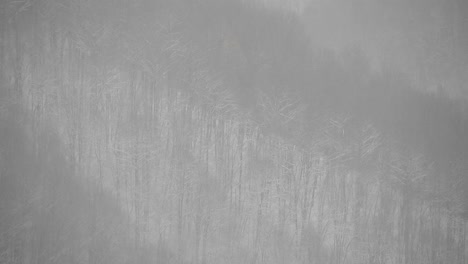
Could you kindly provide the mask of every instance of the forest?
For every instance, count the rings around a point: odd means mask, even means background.
[[[165,264],[279,263],[304,264],[433,264],[468,263],[468,32],[468,4],[461,0],[434,1],[306,0],[1,0],[0,5],[0,263]]]

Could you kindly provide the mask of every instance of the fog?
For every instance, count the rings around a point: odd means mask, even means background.
[[[194,263],[328,263],[332,264],[467,263],[468,259],[468,91],[467,83],[468,49],[468,6],[465,1],[307,0],[278,1],[274,0],[35,0],[0,1],[0,263]]]
[[[354,45],[365,51],[375,68],[380,69],[382,64],[397,68],[405,72],[419,88],[424,90],[435,91],[440,84],[448,93],[455,97],[466,96],[467,42],[468,38],[466,31],[468,9],[466,1],[451,0],[447,1],[417,1],[378,1],[358,0],[348,1],[334,0],[330,1],[310,0],[304,13],[307,18],[306,22],[316,40],[320,45],[338,50],[344,50]]]

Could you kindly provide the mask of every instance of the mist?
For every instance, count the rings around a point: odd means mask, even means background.
[[[287,1],[223,0],[73,0],[1,1],[0,6],[0,263],[185,263],[330,263],[334,264],[429,263],[466,263],[468,259],[468,155],[467,4],[459,0],[440,1],[296,0]]]

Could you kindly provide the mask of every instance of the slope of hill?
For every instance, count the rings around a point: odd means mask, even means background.
[[[87,192],[93,197],[106,196],[111,202],[96,201],[93,208],[74,204],[49,190],[39,197],[53,196],[43,204],[58,203],[58,229],[37,228],[56,240],[67,239],[73,245],[82,245],[88,253],[54,246],[52,239],[39,242],[23,243],[29,237],[17,236],[14,243],[2,235],[2,251],[9,262],[20,263],[22,258],[44,263],[42,256],[52,256],[46,263],[63,263],[65,255],[81,263],[183,263],[422,263],[441,262],[464,263],[467,258],[464,213],[466,144],[464,140],[467,123],[456,104],[442,97],[413,92],[405,77],[389,70],[377,75],[366,67],[367,60],[356,51],[340,56],[329,51],[315,52],[296,16],[267,9],[259,4],[212,0],[194,1],[65,1],[44,0],[23,3],[9,1],[3,4],[1,59],[2,105],[19,104],[26,113],[25,128],[30,128],[31,150],[23,153],[36,153],[49,159],[44,166],[54,176],[40,186],[49,187],[63,180],[63,193],[76,184],[76,200],[91,205],[84,197]],[[69,235],[59,227],[72,223],[77,211],[102,225],[109,235],[102,235],[90,224],[77,225],[78,235]],[[47,124],[57,136],[56,149],[33,147],[45,142],[39,128]],[[1,168],[16,168],[15,163],[35,159],[7,154]],[[9,145],[11,132],[2,135],[2,150],[19,149],[19,145]],[[28,217],[14,215],[14,210],[9,204],[4,211],[18,222]],[[115,230],[105,225],[112,219],[122,224]],[[4,124],[5,131],[26,129]],[[21,186],[34,185],[34,180],[26,178]],[[112,243],[94,241],[116,236]],[[104,213],[106,206],[114,205],[111,213]],[[56,250],[68,250],[66,255],[57,254]],[[28,199],[34,195],[27,193],[19,196]],[[90,236],[94,242],[83,243]],[[3,179],[19,179],[13,175]]]

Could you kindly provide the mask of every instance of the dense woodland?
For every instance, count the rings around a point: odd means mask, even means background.
[[[3,0],[0,8],[0,263],[195,263],[328,263],[333,264],[468,263],[468,121],[465,101],[452,98],[444,90],[425,92],[409,73],[391,66],[374,70],[367,55],[357,47],[341,52],[317,46],[311,29],[297,13],[268,6],[265,2],[232,0],[73,0],[14,1]]]

